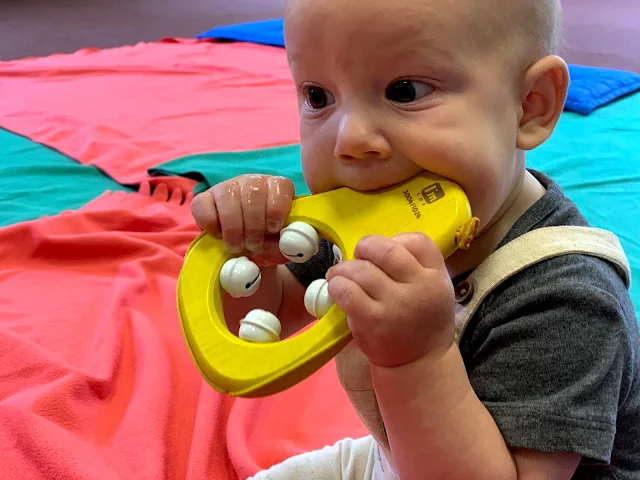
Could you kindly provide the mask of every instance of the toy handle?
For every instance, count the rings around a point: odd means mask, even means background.
[[[320,319],[306,331],[278,342],[262,344],[248,342],[237,337],[228,330],[223,311],[223,293],[218,278],[223,264],[232,257],[226,250],[222,241],[207,234],[201,234],[194,242],[186,254],[185,261],[178,283],[178,303],[183,333],[193,359],[202,375],[212,387],[221,392],[244,397],[256,397],[269,395],[284,390],[312,374],[339,352],[350,340],[351,336],[344,313],[335,305]]]

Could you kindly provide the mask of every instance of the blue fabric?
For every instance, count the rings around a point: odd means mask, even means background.
[[[632,72],[574,65],[569,65],[571,82],[565,107],[566,110],[588,115],[598,108],[610,103],[615,100],[634,92],[640,90],[640,75]]]
[[[565,110],[579,113],[583,115],[589,115],[596,109],[608,104],[630,93],[640,90],[640,75],[632,72],[574,65],[569,66],[571,78]],[[248,42],[273,46],[284,47],[283,18],[277,18],[268,20],[217,27],[200,34],[197,38],[208,38]]]
[[[216,27],[206,32],[199,34],[196,38],[203,39],[210,38],[223,40],[247,42],[275,46],[284,47],[283,18],[277,18],[268,20]]]

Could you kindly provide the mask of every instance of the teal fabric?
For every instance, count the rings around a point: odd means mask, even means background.
[[[579,207],[589,222],[594,226],[609,230],[618,235],[632,266],[632,283],[631,292],[636,311],[640,312],[640,236],[640,92],[595,111],[588,118],[572,113],[564,113],[555,132],[547,142],[528,154],[528,165],[549,175],[561,185],[565,192]]]
[[[618,235],[632,265],[632,294],[635,307],[640,312],[640,288],[633,279],[640,279],[640,92],[595,111],[588,117],[568,112],[563,113],[558,126],[552,137],[542,146],[528,154],[528,165],[549,175],[559,183],[570,198],[575,201],[591,224],[611,231]],[[205,154],[186,157],[165,164],[154,170],[154,174],[184,175],[201,181],[198,191],[239,174],[254,172],[287,176],[293,180],[298,194],[308,193],[300,169],[299,160],[300,152],[298,144],[291,146],[244,152]]]
[[[305,184],[300,165],[300,148],[299,144],[257,150],[233,152],[209,153],[186,156],[163,164],[148,171],[153,176],[182,176],[194,179],[200,182],[195,190],[196,194],[220,182],[239,175],[249,173],[257,173],[283,176],[289,178],[293,181],[297,195],[308,194],[309,190]]]
[[[108,190],[129,190],[114,181],[92,166],[85,166],[58,152],[16,134],[0,129],[0,227],[45,216],[55,215],[65,210],[76,209],[84,205]]]

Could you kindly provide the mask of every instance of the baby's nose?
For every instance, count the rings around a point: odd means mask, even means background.
[[[387,159],[391,154],[391,147],[388,141],[376,126],[374,122],[361,115],[345,115],[341,120],[336,140],[334,152],[335,157],[341,160],[348,161],[364,159]]]

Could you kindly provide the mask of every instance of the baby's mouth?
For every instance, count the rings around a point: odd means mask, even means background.
[[[425,172],[424,170],[420,172],[402,175],[383,175],[373,178],[364,178],[364,175],[359,177],[360,178],[348,179],[351,181],[345,182],[345,186],[358,191],[367,192],[372,192],[392,187],[405,182],[416,176]]]
[[[400,156],[386,159],[363,159],[341,162],[335,165],[334,173],[336,182],[336,187],[344,186],[358,191],[367,192],[385,189],[402,183],[420,174],[425,172],[424,168],[404,157]]]

